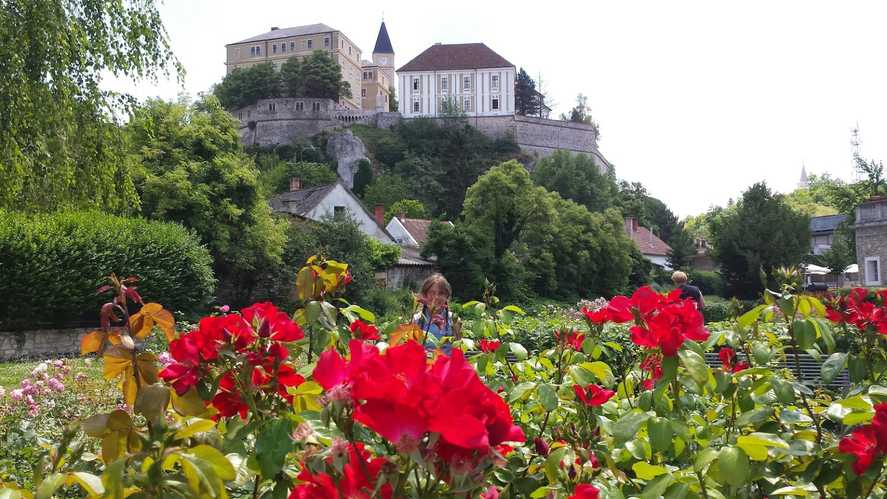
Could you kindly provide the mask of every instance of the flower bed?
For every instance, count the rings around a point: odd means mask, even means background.
[[[148,303],[130,318],[127,303],[141,300],[125,280],[112,282],[113,300],[102,309],[103,328],[84,337],[83,352],[102,354],[105,377],[118,380],[125,406],[83,419],[82,433],[66,432],[37,463],[42,492],[78,487],[91,495],[139,492],[148,497],[248,495],[254,497],[326,498],[415,497],[750,497],[773,496],[883,497],[887,430],[887,293],[854,292],[822,301],[786,290],[765,293],[764,303],[730,321],[706,328],[693,303],[643,287],[633,294],[585,304],[580,314],[526,347],[513,328],[525,313],[517,307],[471,302],[462,305],[463,333],[449,355],[423,345],[434,338],[412,324],[378,323],[371,312],[336,298],[350,278],[346,264],[314,258],[297,275],[298,310],[283,312],[268,302],[203,318],[195,329],[181,333],[161,305]],[[802,383],[799,351],[822,359],[821,381]],[[156,356],[135,346],[157,329],[169,342],[169,352]],[[76,452],[82,442],[92,442],[101,461],[84,461]],[[829,385],[846,368],[851,385]],[[705,354],[718,354],[720,367],[706,365]]]

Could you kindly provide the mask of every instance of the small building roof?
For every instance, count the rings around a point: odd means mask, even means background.
[[[269,201],[273,211],[289,213],[303,217],[320,203],[330,191],[334,189],[337,183],[294,191],[287,191],[272,197]]]
[[[428,230],[433,221],[428,219],[419,219],[403,217],[396,217],[397,219],[405,229],[420,247],[428,240]],[[442,221],[441,223],[452,225],[452,222],[446,221]]]
[[[670,250],[670,246],[663,241],[648,229],[642,226],[638,226],[628,234],[636,246],[644,255],[659,256],[666,256]]]
[[[482,43],[466,43],[464,44],[434,44],[396,71],[398,72],[473,69],[509,67],[514,68],[513,64],[497,53]]]
[[[236,42],[230,43],[229,45],[270,40],[274,39],[313,34],[338,31],[322,23],[300,26],[285,28],[273,29],[267,32]]]
[[[386,26],[384,21],[382,21],[374,48],[373,53],[394,54],[394,50],[391,43],[387,30]]]
[[[834,215],[811,217],[809,226],[811,233],[816,233],[833,232],[842,223],[847,220],[847,215],[837,214],[839,215]]]

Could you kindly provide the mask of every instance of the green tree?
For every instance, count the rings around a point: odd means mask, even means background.
[[[410,189],[408,181],[399,175],[389,173],[378,176],[368,185],[363,198],[365,206],[373,207],[377,205],[390,206],[399,201],[410,197]]]
[[[856,256],[850,244],[848,244],[846,234],[836,231],[833,236],[833,240],[830,249],[822,254],[819,259],[822,265],[830,269],[832,275],[841,275],[846,267],[852,264],[856,263]]]
[[[535,183],[542,186],[551,191],[557,192],[563,197],[574,201],[586,207],[589,211],[600,212],[617,205],[619,194],[614,175],[609,172],[603,173],[590,156],[583,154],[574,154],[568,151],[561,150],[538,161],[533,171],[532,177]]]
[[[305,97],[314,98],[327,98],[337,101],[341,98],[352,98],[350,84],[342,79],[341,68],[327,51],[316,50],[302,61],[301,65],[302,83]]]
[[[865,190],[868,197],[874,197],[883,195],[887,189],[887,183],[885,183],[883,162],[872,160],[867,161],[857,155],[854,159],[857,171],[865,178],[862,182]]]
[[[308,188],[335,183],[337,179],[337,173],[327,164],[310,162],[289,162],[280,160],[277,155],[273,154],[261,154],[257,156],[256,163],[260,171],[259,182],[264,197],[270,197],[289,190],[291,178],[297,178],[301,180],[301,188]]]
[[[591,109],[588,104],[587,96],[579,92],[576,99],[576,104],[570,111],[568,115],[565,114],[561,114],[561,120],[591,125],[594,129],[595,135],[599,137],[599,127],[597,123],[592,120]]]
[[[397,112],[399,109],[399,104],[396,95],[395,87],[392,84],[389,88],[390,97],[389,98],[389,112]]]
[[[254,104],[260,99],[280,97],[282,93],[282,87],[280,75],[274,68],[273,64],[269,62],[245,68],[238,68],[227,74],[221,82],[214,87],[213,93],[225,109],[233,110]]]
[[[693,238],[690,235],[684,228],[683,224],[678,226],[678,230],[674,231],[671,235],[670,241],[668,243],[670,247],[667,257],[667,263],[672,269],[679,270],[685,270],[690,268],[693,256],[697,253]]]
[[[362,196],[373,179],[373,172],[371,164],[367,159],[361,159],[358,163],[358,168],[353,180],[353,190],[358,196]]]
[[[755,184],[745,191],[733,210],[729,210],[721,216],[713,219],[710,229],[712,233],[716,260],[720,262],[722,274],[732,294],[747,298],[756,297],[772,278],[774,269],[780,266],[797,265],[808,252],[810,242],[809,217],[794,211],[786,204],[781,195],[773,194],[764,182]]]
[[[304,76],[302,68],[302,64],[298,57],[291,57],[280,67],[280,78],[283,96],[291,97],[301,97],[305,95],[305,86]]]
[[[167,34],[153,0],[134,2],[92,2],[84,0],[5,0],[0,5],[0,111],[0,206],[13,210],[46,211],[68,208],[93,208],[122,213],[138,207],[138,199],[131,176],[131,164],[127,159],[119,118],[130,109],[132,101],[129,96],[101,90],[101,81],[107,75],[149,81],[173,71],[182,77],[182,71],[171,51]]]
[[[426,207],[419,201],[412,199],[402,199],[387,207],[385,214],[385,219],[386,223],[396,216],[400,216],[402,215],[409,218],[424,219],[429,216]]]
[[[538,116],[541,111],[541,102],[540,97],[536,90],[536,83],[526,72],[522,67],[516,77],[514,94],[515,102],[515,113],[527,116]]]
[[[241,305],[247,302],[255,286],[258,270],[279,265],[285,238],[285,227],[273,219],[268,205],[259,188],[257,170],[251,158],[244,153],[239,142],[235,119],[223,109],[216,97],[210,96],[191,105],[152,100],[136,110],[126,129],[134,156],[143,168],[136,180],[142,203],[141,214],[147,218],[177,222],[195,231],[213,255],[215,272],[220,281],[220,293],[234,305]]]

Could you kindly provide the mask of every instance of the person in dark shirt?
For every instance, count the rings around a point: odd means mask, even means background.
[[[677,288],[681,289],[680,299],[684,299],[691,298],[696,302],[698,310],[702,310],[704,306],[704,300],[701,292],[698,287],[687,284],[688,278],[687,274],[681,271],[675,271],[672,276],[672,280]]]

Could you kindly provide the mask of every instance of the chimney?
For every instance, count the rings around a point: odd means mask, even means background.
[[[290,182],[289,191],[291,192],[295,192],[301,190],[301,178],[299,177],[291,177]]]
[[[384,204],[377,204],[374,211],[375,219],[376,223],[381,227],[384,227]]]
[[[637,231],[637,220],[632,217],[626,217],[624,220],[624,228],[628,235],[630,235]]]
[[[279,28],[280,27],[273,26],[269,29],[272,31],[278,30]]]

